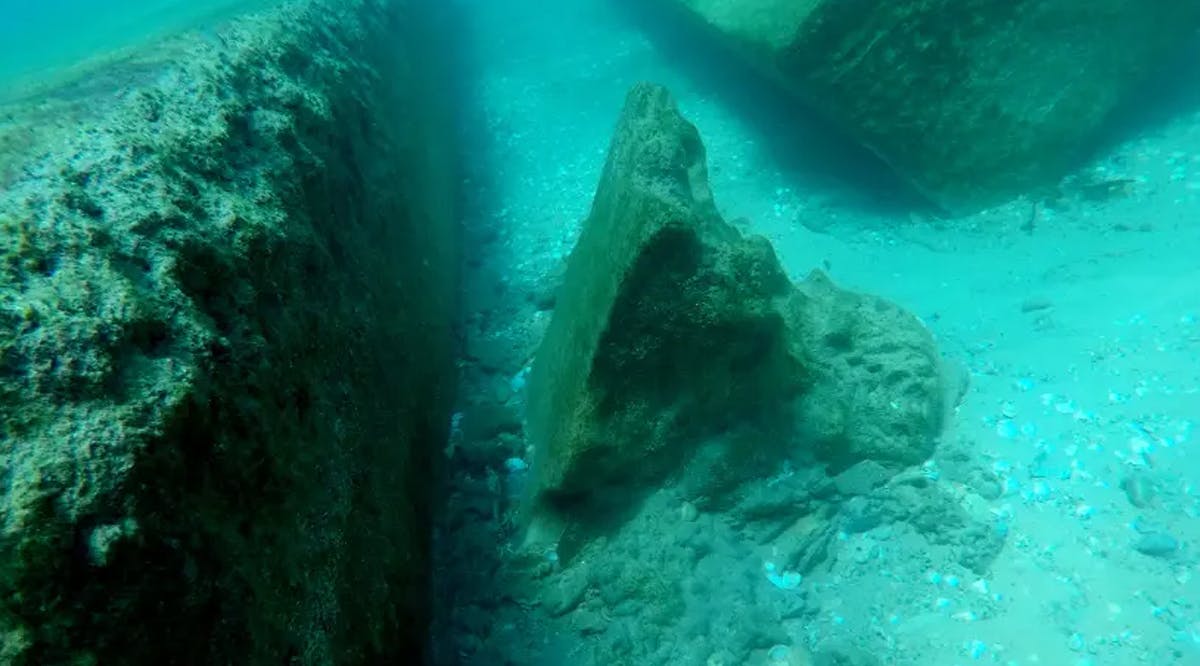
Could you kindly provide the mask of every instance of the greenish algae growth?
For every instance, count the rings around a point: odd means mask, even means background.
[[[404,2],[303,0],[232,23],[214,34],[158,47],[157,54],[186,54],[156,62],[153,53],[108,75],[132,74],[129,90],[114,100],[69,87],[45,106],[18,105],[4,134],[21,155],[9,154],[0,212],[0,548],[0,661],[7,664],[374,664],[409,658],[424,643],[430,456],[441,447],[452,388],[453,183],[445,109],[435,72],[434,27],[415,22]],[[21,123],[49,116],[59,121],[40,128]]]

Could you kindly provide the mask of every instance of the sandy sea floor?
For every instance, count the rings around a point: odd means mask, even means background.
[[[1084,170],[1081,181],[1120,181],[1113,196],[1090,197],[1069,193],[1055,206],[1017,202],[962,219],[942,220],[908,201],[882,170],[805,119],[794,120],[764,95],[662,43],[599,3],[576,3],[568,9],[493,10],[485,3],[468,3],[475,12],[481,119],[470,137],[482,143],[477,158],[479,201],[468,223],[500,238],[489,247],[491,271],[505,276],[500,299],[533,291],[569,250],[587,210],[624,92],[638,79],[667,84],[707,145],[714,196],[726,218],[769,238],[794,278],[822,266],[842,285],[887,296],[920,316],[934,332],[945,354],[968,368],[971,385],[946,437],[971,449],[1002,478],[1006,492],[989,508],[1012,525],[1008,540],[988,579],[951,585],[935,573],[909,582],[904,595],[928,600],[928,614],[889,618],[883,630],[927,666],[973,663],[1083,665],[1200,662],[1200,577],[1195,548],[1200,535],[1200,441],[1200,218],[1200,107],[1175,109],[1161,121],[1126,133]],[[1144,555],[1133,546],[1151,532],[1172,535],[1179,547],[1171,556]],[[871,608],[843,608],[842,615],[886,614],[890,599],[846,590],[846,603],[869,603]],[[987,596],[988,616],[971,609]]]

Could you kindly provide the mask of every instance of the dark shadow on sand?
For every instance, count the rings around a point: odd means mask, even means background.
[[[933,210],[932,206],[900,178],[878,157],[833,122],[800,103],[760,72],[749,66],[695,26],[693,21],[660,3],[643,0],[614,0],[631,23],[649,36],[666,62],[732,108],[757,133],[759,141],[782,172],[809,185],[827,189],[839,203],[872,215],[897,216],[913,210]]]
[[[637,28],[648,34],[667,62],[729,105],[754,129],[780,169],[800,181],[828,189],[837,203],[869,214],[893,217],[914,211],[936,215],[940,211],[894,173],[884,162],[829,119],[805,107],[762,74],[747,65],[695,25],[695,21],[663,3],[644,0],[613,0]],[[1082,150],[1071,171],[1079,168],[1123,142],[1165,126],[1176,118],[1200,111],[1200,35],[1165,66],[1150,75],[1113,114],[1103,130]]]

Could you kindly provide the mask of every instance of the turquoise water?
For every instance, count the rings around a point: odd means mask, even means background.
[[[268,5],[273,0],[160,0],[103,2],[92,0],[44,0],[37,2],[3,0],[0,7],[0,99],[17,86],[35,85],[50,79],[80,62],[188,29],[210,25],[238,11]]]
[[[1137,94],[1062,182],[959,217],[942,213],[908,189],[881,159],[701,38],[615,0],[447,0],[456,10],[453,33],[437,42],[460,66],[443,90],[453,90],[456,145],[438,145],[387,182],[344,183],[336,196],[310,204],[335,221],[438,160],[453,161],[460,184],[453,223],[461,237],[459,390],[450,422],[423,424],[422,432],[449,433],[418,472],[437,481],[432,552],[433,570],[415,575],[435,589],[428,664],[484,666],[968,666],[1195,666],[1200,663],[1200,454],[1200,229],[1200,104],[1193,61],[1178,64]],[[537,460],[526,427],[532,365],[561,298],[556,289],[592,209],[625,96],[641,80],[664,84],[700,135],[715,207],[737,232],[766,238],[786,276],[798,283],[817,268],[842,287],[883,298],[911,314],[936,346],[950,402],[935,453],[917,464],[828,470],[805,455],[757,456],[758,474],[718,502],[674,478],[619,496],[623,510],[537,550],[527,550],[519,528]],[[38,88],[170,35],[280,0],[0,1],[0,95],[39,102]],[[376,116],[358,124],[355,90],[333,128],[306,128],[337,147],[314,158],[271,152],[292,141],[292,107],[267,94],[268,111],[225,103],[201,137],[228,141],[194,181],[213,178],[192,220],[189,189],[162,190],[173,216],[144,223],[151,237],[162,225],[222,226],[232,239],[255,203],[227,193],[244,184],[222,159],[252,171],[264,154],[281,173],[299,162],[369,179]],[[268,348],[294,303],[289,292],[253,300],[207,275],[235,245],[216,233],[212,254],[197,250],[153,276],[170,286],[177,265],[188,265],[202,304],[264,326],[251,346]],[[329,398],[320,385],[272,395],[274,367],[263,367],[244,379],[254,390],[238,407],[269,411],[280,424]],[[0,300],[0,323],[36,329],[35,305],[52,312],[61,293],[38,292],[17,306]],[[126,528],[90,517],[64,548],[74,557]],[[284,223],[281,242],[246,252],[286,266],[294,251]],[[109,268],[105,235],[90,226],[82,245]],[[122,284],[142,282],[139,260],[112,260]],[[270,571],[282,589],[306,589],[308,572]],[[183,587],[218,565],[181,559]],[[225,346],[228,329],[200,353],[206,359],[240,358]],[[143,325],[127,337],[161,355],[154,326]],[[64,327],[63,339],[110,340],[110,331]],[[116,85],[98,76],[81,89],[107,100]],[[303,433],[353,431],[340,421],[306,424]],[[389,216],[379,227],[434,220],[436,215]],[[96,206],[73,190],[60,198],[86,214]],[[353,251],[334,241],[317,248],[321,260]],[[299,345],[285,365],[328,351]],[[316,262],[296,271],[306,283],[322,281]],[[272,442],[249,417],[236,428]],[[124,315],[127,303],[103,300],[89,300]],[[348,363],[366,352],[342,348],[333,352]],[[101,212],[83,221],[98,228],[113,221]],[[778,452],[781,442],[755,440],[748,445]],[[246,453],[271,483],[269,463]],[[402,83],[384,79],[382,87],[403,97]],[[420,243],[423,235],[404,228],[396,235]],[[259,489],[235,485],[242,503]],[[29,176],[27,189],[55,174]]]

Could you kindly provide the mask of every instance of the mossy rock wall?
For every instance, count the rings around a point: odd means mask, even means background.
[[[456,262],[452,204],[454,186],[445,83],[436,67],[440,30],[400,0],[304,0],[238,21],[165,52],[184,53],[130,89],[98,96],[85,122],[41,135],[18,168],[9,169],[0,204],[0,661],[7,664],[377,664],[419,658],[426,620],[431,462],[445,435],[453,372],[450,344]]]
[[[1054,184],[1094,146],[1099,129],[1142,80],[1166,64],[1200,29],[1200,4],[1189,0],[1146,2],[1131,0],[659,0],[676,19],[700,25],[807,104],[839,123],[933,201],[952,211],[969,211]]]

